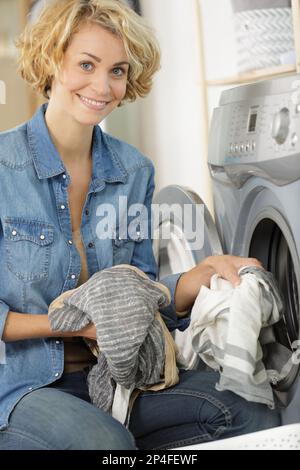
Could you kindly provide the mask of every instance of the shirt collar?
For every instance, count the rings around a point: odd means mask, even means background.
[[[68,173],[59,154],[50,136],[45,120],[45,114],[48,104],[46,103],[39,108],[34,116],[28,123],[28,137],[29,145],[33,158],[35,168],[39,179],[43,179],[53,177],[63,173]],[[95,126],[93,133],[93,144],[92,148],[93,168],[92,183],[94,191],[104,186],[106,182],[110,183],[119,182],[125,183],[127,179],[128,174],[117,154],[111,147],[107,138],[99,126]]]

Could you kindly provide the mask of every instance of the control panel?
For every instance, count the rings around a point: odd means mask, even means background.
[[[281,107],[281,103],[276,104],[268,103],[269,99],[259,100],[260,104],[246,106],[242,104],[234,106],[231,113],[231,125],[229,129],[229,141],[227,147],[227,156],[238,157],[254,156],[259,145],[265,149],[264,160],[269,153],[272,148],[276,153],[280,152],[284,153],[289,150],[294,151],[299,139],[300,133],[300,103],[293,108],[292,104],[283,99],[284,104]],[[268,143],[268,151],[265,147],[264,143]]]
[[[300,176],[300,74],[288,77],[261,82],[224,91],[221,97],[220,106],[215,109],[211,124],[209,144],[209,163],[211,167],[225,168],[228,176],[234,175],[235,179],[241,174],[248,175],[262,175],[276,181],[280,184],[284,184],[292,178]],[[273,164],[276,159],[277,165]]]

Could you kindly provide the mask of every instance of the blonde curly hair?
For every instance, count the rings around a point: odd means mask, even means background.
[[[53,80],[60,71],[65,53],[74,34],[78,32],[83,23],[92,22],[121,37],[130,63],[126,94],[122,103],[135,101],[137,96],[144,97],[150,92],[153,82],[153,75],[160,69],[160,50],[156,39],[150,28],[146,24],[143,18],[137,14],[121,0],[52,0],[42,11],[34,24],[28,24],[23,33],[15,43],[20,52],[18,61],[21,77],[48,100]]]

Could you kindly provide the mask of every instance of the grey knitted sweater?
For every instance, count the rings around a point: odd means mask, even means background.
[[[160,283],[152,281],[140,269],[127,265],[119,265],[97,272],[85,283],[78,288],[64,293],[50,304],[49,311],[49,321],[53,331],[78,331],[90,323],[95,324],[97,335],[97,341],[100,351],[97,364],[92,368],[88,376],[89,393],[93,404],[107,412],[111,412],[116,382],[126,388],[143,388],[161,382],[164,370],[165,350],[164,336],[160,322],[156,319],[156,314],[159,308],[167,306],[170,302],[170,294],[167,288]]]

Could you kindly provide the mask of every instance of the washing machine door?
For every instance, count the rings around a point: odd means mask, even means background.
[[[208,256],[213,255],[223,254],[221,243],[213,220],[206,206],[200,197],[190,189],[175,185],[171,185],[166,187],[157,194],[153,201],[155,209],[156,215],[153,225],[153,249],[158,267],[158,277],[161,278],[167,275],[186,271],[192,268]]]
[[[288,217],[283,215],[284,211],[278,202],[276,196],[270,192],[265,190],[259,193],[248,214],[248,218],[245,227],[244,256],[256,257],[261,260],[265,268],[273,274],[278,284],[284,302],[284,311],[281,319],[272,328],[274,340],[265,346],[265,362],[268,363],[269,369],[284,370],[288,373],[279,383],[273,384],[275,393],[280,403],[284,408],[282,412],[282,420],[285,425],[294,422],[300,422],[300,296],[300,258],[295,238],[298,234],[298,230],[292,230],[291,225],[288,221]]]

